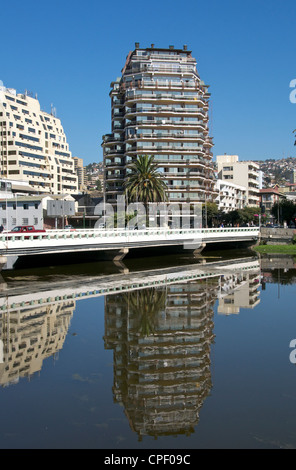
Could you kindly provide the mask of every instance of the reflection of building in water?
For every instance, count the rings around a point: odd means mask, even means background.
[[[221,314],[235,314],[239,313],[241,308],[254,308],[260,301],[259,296],[260,294],[258,288],[260,285],[260,273],[250,273],[240,272],[242,273],[233,274],[221,277],[221,283],[217,311]]]
[[[213,341],[213,309],[219,290],[219,277],[197,281],[178,283],[161,288],[152,288],[106,297],[105,309],[105,347],[114,349],[114,399],[123,405],[131,426],[139,436],[148,435],[154,436],[192,433],[199,420],[199,411],[212,386],[210,367],[210,348]]]
[[[3,349],[2,363],[0,363],[0,383],[2,386],[16,383],[20,377],[29,377],[36,372],[41,370],[43,360],[59,351],[63,345],[75,307],[75,301],[67,301],[45,305],[38,308],[20,308],[0,313],[0,344]]]
[[[296,280],[296,264],[295,259],[292,255],[272,254],[267,254],[260,257],[261,271],[261,280],[262,290],[266,290],[267,284],[278,284],[278,286],[286,284],[294,284]]]

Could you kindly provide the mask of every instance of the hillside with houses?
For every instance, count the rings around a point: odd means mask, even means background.
[[[267,188],[275,185],[284,186],[295,183],[296,171],[296,157],[286,157],[288,158],[276,159],[268,159],[261,161],[257,161],[263,174],[263,187]]]

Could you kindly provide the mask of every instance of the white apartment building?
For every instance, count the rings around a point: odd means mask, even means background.
[[[0,171],[1,177],[18,181],[27,182],[32,193],[48,193],[61,194],[65,193],[78,194],[78,177],[75,170],[74,163],[61,122],[55,115],[41,111],[39,101],[28,94],[17,94],[15,90],[1,86],[0,91]]]
[[[218,209],[223,211],[228,212],[239,209],[243,209],[246,204],[247,197],[246,192],[246,187],[238,185],[227,180],[218,179],[216,183],[216,188],[218,192],[218,195],[215,201],[218,205]]]
[[[259,191],[260,191],[259,170],[260,166],[256,163],[251,161],[241,161],[240,163],[238,155],[229,155],[225,154],[223,155],[217,155],[216,159],[218,172],[218,179],[224,180],[246,188],[246,206],[253,207],[259,206],[260,202]]]
[[[53,228],[58,218],[60,222],[60,227],[62,224],[62,216],[73,215],[78,208],[78,204],[71,195],[52,195],[46,194],[30,196],[32,195],[17,195],[15,194],[8,198],[0,198],[0,222],[4,227],[5,230],[10,230],[16,226],[21,225],[34,225],[35,229]]]
[[[169,201],[180,203],[214,201],[216,197],[214,172],[211,149],[213,145],[209,129],[209,97],[208,86],[201,80],[196,67],[197,63],[185,44],[182,49],[175,49],[173,45],[168,48],[158,48],[153,46],[143,49],[136,42],[135,49],[129,53],[120,78],[111,83],[111,119],[112,133],[103,136],[104,171],[104,185],[107,203],[115,204],[117,195],[124,192],[123,182],[128,178],[128,164],[141,155],[152,155],[168,188],[167,195]]]

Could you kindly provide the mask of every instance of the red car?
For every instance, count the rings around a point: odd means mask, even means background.
[[[41,232],[45,232],[45,230],[41,229],[35,229],[35,227],[30,225],[27,225],[23,226],[17,226],[12,229],[9,233],[32,233]]]

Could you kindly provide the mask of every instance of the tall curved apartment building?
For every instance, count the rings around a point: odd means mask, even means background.
[[[196,66],[196,61],[185,45],[182,49],[175,49],[172,45],[167,49],[152,46],[143,50],[136,42],[135,50],[129,53],[120,78],[111,83],[112,132],[103,136],[104,184],[106,202],[115,204],[117,195],[124,193],[123,182],[128,176],[127,165],[139,155],[153,155],[168,189],[168,201],[180,203],[214,201],[217,194],[216,190],[211,148],[213,144],[209,132],[208,122],[209,98],[208,86],[200,79]]]
[[[58,194],[69,193],[78,194],[78,180],[74,163],[61,122],[55,115],[42,111],[38,100],[26,94],[17,94],[16,90],[0,86],[0,153],[1,177],[18,181],[26,182],[32,192]]]

